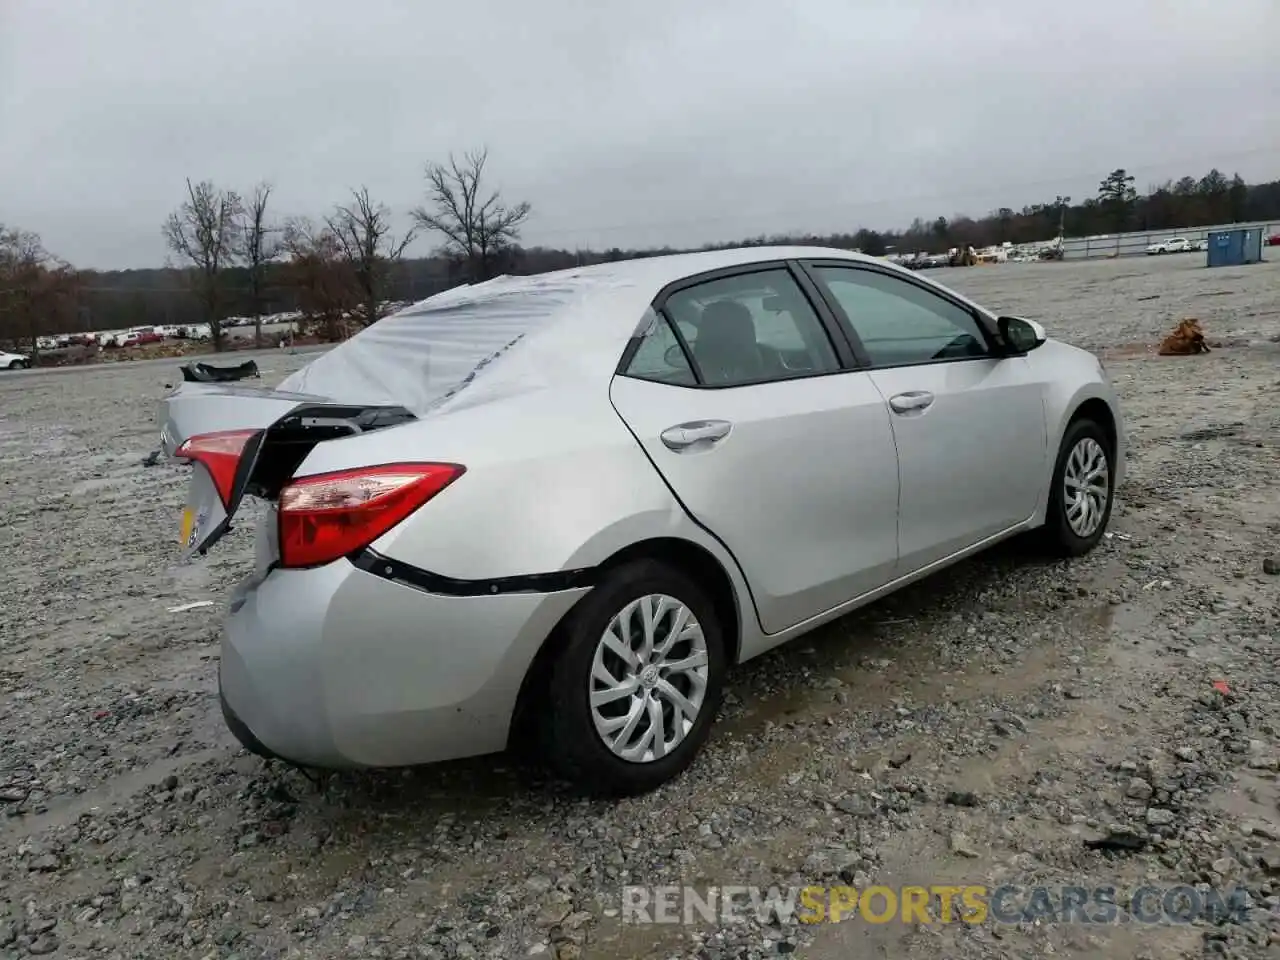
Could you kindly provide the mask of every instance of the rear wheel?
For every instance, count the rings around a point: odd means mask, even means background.
[[[1114,452],[1106,431],[1093,420],[1081,418],[1071,423],[1063,437],[1055,467],[1044,529],[1045,544],[1059,556],[1079,556],[1093,549],[1102,538],[1110,519],[1114,497]]]
[[[565,625],[564,644],[550,670],[544,710],[543,751],[553,770],[587,792],[608,795],[631,795],[647,792],[674,778],[689,766],[705,742],[721,701],[726,665],[722,630],[708,595],[683,573],[653,560],[640,560],[615,569],[575,609]]]

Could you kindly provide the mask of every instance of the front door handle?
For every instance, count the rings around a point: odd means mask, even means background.
[[[724,438],[730,433],[732,425],[728,421],[718,420],[690,421],[673,426],[663,431],[660,436],[663,443],[671,450],[681,452],[700,444],[708,446]]]
[[[909,391],[891,397],[889,403],[894,412],[904,414],[923,411],[929,407],[935,401],[935,396],[927,391]]]

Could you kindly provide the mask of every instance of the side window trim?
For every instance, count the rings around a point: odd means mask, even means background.
[[[696,388],[706,387],[705,379],[690,347],[678,323],[669,313],[664,305],[660,308],[655,307],[654,311],[661,321],[667,324],[681,350],[686,362],[693,374]]]
[[[985,317],[968,305],[930,286],[925,285],[914,278],[858,261],[837,259],[831,260],[806,259],[798,262],[798,266],[812,282],[827,308],[832,314],[852,345],[860,366],[866,369],[892,369],[901,367],[943,364],[998,358],[1002,355],[1000,345]],[[920,290],[969,315],[981,334],[988,352],[986,357],[957,357],[916,361],[897,364],[874,364],[853,324],[833,294],[817,272],[820,269],[842,269],[888,277]]]
[[[832,310],[826,293],[800,261],[787,261],[788,268],[818,316],[835,350],[840,365],[845,371],[866,367],[865,357],[858,355],[862,345],[850,337],[846,324],[841,323],[839,316]]]

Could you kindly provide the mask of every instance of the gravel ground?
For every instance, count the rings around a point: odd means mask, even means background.
[[[1108,539],[1086,559],[1045,565],[1014,544],[934,577],[740,669],[707,752],[685,777],[653,795],[612,805],[576,800],[503,756],[390,774],[340,776],[320,785],[237,750],[215,709],[218,604],[251,558],[243,527],[202,560],[175,567],[171,550],[186,475],[178,467],[141,465],[155,442],[154,403],[177,376],[176,363],[0,377],[0,564],[6,575],[0,608],[0,957],[148,958],[759,957],[1146,957],[1275,955],[1280,938],[1280,677],[1277,673],[1280,504],[1274,492],[1280,424],[1280,263],[1211,271],[1175,257],[1135,261],[1016,265],[941,272],[944,281],[1003,311],[1039,319],[1058,337],[1103,352],[1125,403],[1133,454]],[[1120,905],[1139,884],[1239,885],[1249,893],[1249,912],[1231,922],[1146,927],[1035,922],[1008,925],[735,922],[642,926],[620,920],[622,884],[797,883],[1114,885]],[[1183,316],[1198,316],[1218,350],[1205,357],[1157,358],[1142,353]],[[267,379],[280,377],[307,359],[274,353],[259,360]],[[1121,851],[1089,849],[1108,835]]]

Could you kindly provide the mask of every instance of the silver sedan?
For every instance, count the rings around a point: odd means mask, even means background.
[[[319,768],[401,766],[498,751],[532,733],[555,770],[589,790],[623,795],[653,789],[688,767],[709,735],[730,668],[998,541],[1030,530],[1059,555],[1082,555],[1103,537],[1124,463],[1123,421],[1105,371],[1094,355],[1053,340],[1032,320],[997,315],[930,280],[877,259],[828,248],[758,247],[619,262],[457,288],[400,311],[315,360],[274,389],[187,382],[163,402],[160,421],[164,451],[194,465],[180,539],[187,557],[210,549],[248,496],[265,501],[253,571],[233,593],[226,622],[219,673],[224,717],[243,745],[259,754]]]

